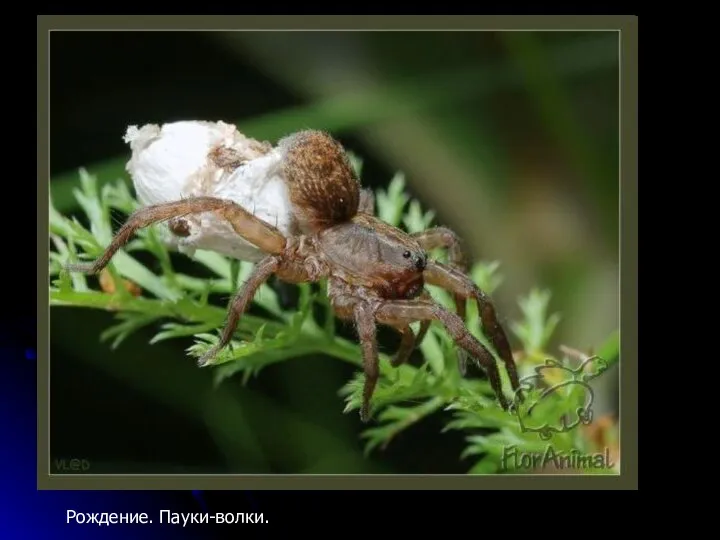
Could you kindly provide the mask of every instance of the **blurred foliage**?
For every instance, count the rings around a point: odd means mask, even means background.
[[[216,329],[223,324],[225,311],[208,303],[210,292],[231,294],[252,270],[252,263],[231,261],[212,252],[200,251],[194,257],[214,277],[206,280],[174,271],[168,250],[159,242],[155,225],[142,230],[107,266],[106,282],[99,289],[90,287],[86,275],[65,273],[63,264],[97,258],[112,239],[112,210],[128,214],[139,207],[123,181],[98,186],[96,177],[81,169],[81,187],[73,192],[89,223],[89,227],[63,215],[50,203],[50,234],[54,249],[50,252],[51,305],[109,310],[116,314],[117,323],[102,334],[102,340],[111,340],[115,349],[130,335],[145,326],[160,324],[161,329],[149,343],[191,336],[196,340],[187,352],[198,358],[218,341]],[[542,444],[535,434],[522,433],[518,419],[498,408],[489,385],[483,380],[461,377],[455,365],[454,342],[434,323],[420,346],[424,361],[420,368],[407,364],[393,370],[386,355],[381,355],[381,376],[372,404],[379,425],[365,429],[366,452],[386,447],[396,435],[438,410],[452,410],[456,419],[448,422],[447,429],[473,430],[490,428],[498,431],[488,436],[468,435],[465,455],[483,455],[470,472],[499,472],[501,449],[511,443],[522,452],[536,451]],[[212,361],[216,384],[239,373],[244,383],[270,365],[313,353],[324,354],[362,367],[359,345],[335,335],[335,319],[325,294],[312,291],[310,284],[299,284],[300,298],[297,310],[282,310],[274,290],[264,283],[253,301],[267,312],[267,318],[244,314],[234,340]],[[550,295],[535,289],[520,301],[524,317],[512,326],[524,346],[521,367],[528,369],[548,358],[545,347],[557,323],[557,315],[546,316]],[[424,212],[418,203],[405,195],[403,175],[399,173],[377,197],[378,217],[411,233],[426,229],[433,223],[433,212]],[[583,404],[583,392],[567,393],[554,407],[543,407],[543,416],[534,415],[534,422],[550,424]],[[470,273],[475,282],[490,295],[501,282],[497,262],[475,264]],[[346,401],[345,413],[358,409],[361,402],[364,375],[360,372],[340,390]],[[585,450],[576,432],[560,433],[554,443],[558,451]],[[494,350],[482,333],[476,306],[469,306],[468,328],[490,351]],[[132,256],[143,250],[157,259],[161,272],[158,276]],[[434,286],[427,287],[434,299],[452,311],[453,299],[446,291]],[[319,323],[313,316],[313,305],[324,307],[325,320]],[[443,255],[440,249],[431,255],[440,260]],[[362,163],[355,158],[356,170]]]

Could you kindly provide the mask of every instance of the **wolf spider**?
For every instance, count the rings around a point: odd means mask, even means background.
[[[288,283],[316,282],[327,278],[327,292],[335,314],[341,319],[354,322],[361,346],[365,378],[360,416],[363,422],[370,420],[370,402],[379,377],[376,324],[393,327],[402,338],[391,364],[397,367],[407,361],[414,348],[422,340],[432,321],[442,323],[457,345],[460,368],[464,371],[467,355],[483,368],[502,408],[508,410],[508,402],[502,390],[498,368],[493,356],[464,326],[467,300],[477,303],[483,331],[505,364],[513,390],[519,389],[518,376],[510,347],[491,300],[465,273],[465,259],[457,236],[448,228],[438,227],[411,235],[382,221],[373,214],[374,199],[370,191],[361,188],[341,145],[326,133],[306,130],[282,139],[277,146],[283,151],[282,169],[296,221],[296,234],[285,236],[276,228],[230,200],[203,196],[148,206],[134,212],[119,230],[102,255],[93,262],[67,265],[68,270],[94,274],[100,272],[138,229],[169,220],[173,223],[187,215],[212,212],[226,220],[238,234],[266,254],[229,304],[227,320],[218,343],[198,361],[202,365],[209,363],[218,352],[229,344],[241,317],[261,284],[272,275]],[[454,295],[455,313],[434,302],[425,289],[425,283],[443,287]],[[428,259],[427,251],[437,248],[447,249],[449,264]],[[422,323],[417,337],[409,325],[414,322]]]

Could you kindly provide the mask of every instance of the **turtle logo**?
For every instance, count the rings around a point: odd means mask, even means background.
[[[523,378],[512,403],[511,412],[517,417],[522,433],[536,432],[542,440],[548,441],[557,433],[566,433],[581,424],[591,424],[593,417],[594,392],[588,383],[608,369],[608,363],[598,356],[590,356],[579,365],[573,368],[553,359],[548,359],[541,365],[536,367],[533,374]]]

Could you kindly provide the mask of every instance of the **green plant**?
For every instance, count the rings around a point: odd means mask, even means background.
[[[134,331],[149,325],[159,325],[160,330],[150,342],[191,337],[194,341],[187,353],[198,358],[215,343],[226,313],[224,308],[209,303],[211,293],[232,294],[253,268],[250,263],[231,261],[215,253],[199,251],[194,257],[211,277],[199,277],[177,272],[168,251],[160,242],[155,228],[144,229],[111,261],[106,273],[113,286],[109,291],[91,287],[86,276],[62,272],[62,265],[69,260],[96,258],[113,236],[113,212],[128,214],[138,207],[125,181],[99,185],[96,177],[81,169],[79,186],[73,193],[88,223],[60,214],[50,201],[50,301],[52,306],[71,306],[114,311],[118,321],[100,336],[116,348]],[[485,380],[461,377],[457,369],[453,344],[440,327],[433,325],[420,347],[423,362],[421,366],[404,365],[397,369],[390,367],[388,355],[381,355],[381,377],[372,402],[377,423],[363,432],[367,452],[386,447],[396,435],[431,414],[443,410],[449,414],[446,428],[467,432],[466,455],[478,456],[469,473],[500,472],[500,455],[507,444],[533,452],[547,445],[534,433],[522,432],[517,418],[500,410]],[[322,353],[361,367],[360,346],[335,334],[335,321],[324,294],[316,292],[309,284],[301,284],[298,309],[282,310],[274,289],[264,284],[254,300],[264,315],[246,314],[230,347],[219,353],[212,366],[217,383],[238,374],[245,383],[267,366],[306,354]],[[550,357],[567,364],[570,359],[553,357],[546,350],[559,316],[547,313],[550,297],[547,291],[534,290],[520,300],[523,317],[510,326],[524,346],[519,352],[521,376],[529,374],[542,361]],[[377,212],[383,220],[412,232],[427,228],[435,217],[405,195],[403,174],[397,174],[386,190],[377,193]],[[480,287],[491,294],[502,282],[498,262],[479,262],[472,267],[471,276]],[[552,444],[557,451],[585,451],[587,445],[580,429],[558,434]],[[340,390],[346,401],[346,413],[359,408],[363,376],[361,370]],[[476,308],[468,305],[468,326],[477,338],[492,350],[482,333]],[[428,287],[435,300],[454,310],[451,298],[443,289]],[[608,362],[617,360],[617,336],[611,336],[603,351]],[[140,253],[152,256],[160,272],[155,272],[138,260]],[[127,279],[145,292],[140,297],[122,285]],[[562,398],[575,406],[583,396],[568,394]],[[313,307],[324,308],[325,320],[316,320]],[[354,157],[355,168],[360,172],[362,162]]]

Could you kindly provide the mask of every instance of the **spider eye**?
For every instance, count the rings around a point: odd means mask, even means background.
[[[406,251],[403,253],[403,257],[407,259],[409,259],[411,257],[411,253],[410,251]]]

